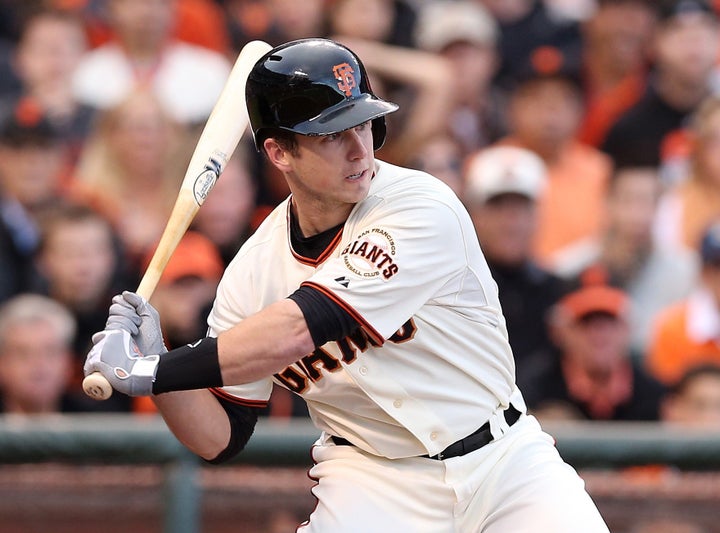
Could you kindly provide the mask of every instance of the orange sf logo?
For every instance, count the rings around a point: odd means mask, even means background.
[[[333,73],[335,77],[339,81],[337,85],[340,90],[349,98],[352,94],[352,89],[356,87],[356,83],[353,68],[346,62],[333,66]]]

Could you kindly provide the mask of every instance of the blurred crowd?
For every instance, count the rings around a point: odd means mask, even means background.
[[[326,36],[348,45],[364,60],[376,93],[402,107],[388,118],[388,140],[377,156],[386,161],[423,170],[446,182],[466,204],[498,287],[515,356],[518,381],[532,412],[542,419],[645,420],[720,428],[720,2],[693,0],[215,0],[0,0],[0,411],[10,413],[85,412],[90,411],[153,412],[152,403],[116,394],[106,402],[89,401],[81,392],[82,365],[94,332],[103,329],[112,295],[137,286],[167,220],[195,142],[243,45],[257,38],[276,44],[303,37]],[[289,194],[281,177],[266,164],[246,135],[170,262],[150,302],[160,311],[167,346],[174,347],[200,338],[221,272],[266,214]],[[301,402],[278,388],[266,413],[273,417],[307,416]]]

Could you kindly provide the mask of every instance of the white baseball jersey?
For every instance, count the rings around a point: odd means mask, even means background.
[[[246,402],[268,401],[273,380],[304,397],[312,419],[320,429],[345,438],[370,453],[391,458],[437,454],[452,443],[468,435],[519,396],[514,383],[514,364],[495,283],[484,260],[472,223],[462,203],[443,182],[427,174],[378,161],[368,196],[354,207],[341,232],[317,260],[302,257],[291,248],[289,220],[290,198],[278,206],[244,245],[229,266],[219,286],[214,306],[208,321],[213,336],[307,284],[323,292],[350,313],[362,327],[350,337],[327,343],[268,380],[223,388],[222,393]],[[283,331],[267,331],[268,335],[282,337]]]

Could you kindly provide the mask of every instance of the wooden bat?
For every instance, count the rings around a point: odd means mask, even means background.
[[[244,95],[247,76],[258,59],[271,49],[270,44],[257,40],[247,43],[241,50],[217,101],[209,116],[197,143],[181,185],[180,191],[158,245],[136,292],[148,300],[154,291],[165,267],[184,234],[232,155],[249,123]],[[112,395],[112,387],[100,373],[96,372],[84,377],[83,390],[89,397],[104,401]]]

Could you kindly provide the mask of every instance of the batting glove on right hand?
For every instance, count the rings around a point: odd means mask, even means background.
[[[140,351],[145,354],[161,354],[168,351],[164,344],[158,311],[144,298],[133,292],[125,291],[120,295],[113,297],[105,330],[125,330],[131,334]]]
[[[141,353],[129,332],[124,329],[120,328],[113,330],[104,330],[93,335],[92,339],[94,344],[87,357],[84,367],[84,372],[86,376],[94,372],[100,372],[115,390],[130,396],[147,396],[152,395],[153,384],[160,359],[159,354],[145,355]]]

